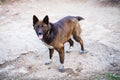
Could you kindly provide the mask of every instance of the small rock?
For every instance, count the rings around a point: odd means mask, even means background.
[[[81,68],[77,68],[76,70],[75,68],[75,71],[80,72],[84,69]]]
[[[48,67],[48,69],[51,69],[51,67]]]
[[[116,67],[118,65],[115,63],[111,63],[109,64],[113,66],[111,67]]]

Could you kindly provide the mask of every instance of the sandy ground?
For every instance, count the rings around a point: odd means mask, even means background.
[[[120,75],[120,24],[120,8],[119,8],[112,6],[102,6],[92,0],[86,1],[88,0],[75,0],[77,1],[71,0],[37,0],[22,0],[18,1],[5,3],[0,5],[0,80],[17,80],[15,79],[24,80],[35,80],[33,79],[40,80],[74,80],[72,79],[79,80],[92,80],[96,79],[97,76],[106,73],[114,73],[118,75]],[[50,19],[51,22],[55,22],[65,16],[71,15],[76,16],[81,16],[85,18],[85,20],[80,22],[83,31],[82,33],[82,37],[84,41],[85,47],[89,52],[86,54],[80,55],[79,52],[80,48],[79,44],[75,42],[75,44],[72,52],[68,54],[69,53],[65,53],[65,72],[63,73],[58,72],[59,61],[59,57],[57,52],[55,51],[53,59],[53,63],[47,66],[43,64],[45,63],[45,62],[48,58],[48,51],[47,47],[43,45],[43,44],[37,37],[32,25],[32,17],[34,14],[38,16],[41,20],[45,15],[49,15]],[[65,45],[65,51],[69,48],[69,44],[67,42]]]

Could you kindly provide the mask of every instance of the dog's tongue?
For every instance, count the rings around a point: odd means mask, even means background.
[[[43,35],[40,35],[38,36],[40,40],[41,39],[43,38]]]

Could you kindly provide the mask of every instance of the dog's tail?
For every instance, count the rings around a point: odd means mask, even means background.
[[[84,18],[79,16],[75,17],[78,21],[84,20]]]

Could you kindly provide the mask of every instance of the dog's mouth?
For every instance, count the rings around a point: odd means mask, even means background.
[[[43,39],[43,35],[41,34],[42,35],[38,35],[38,37],[41,41]]]

